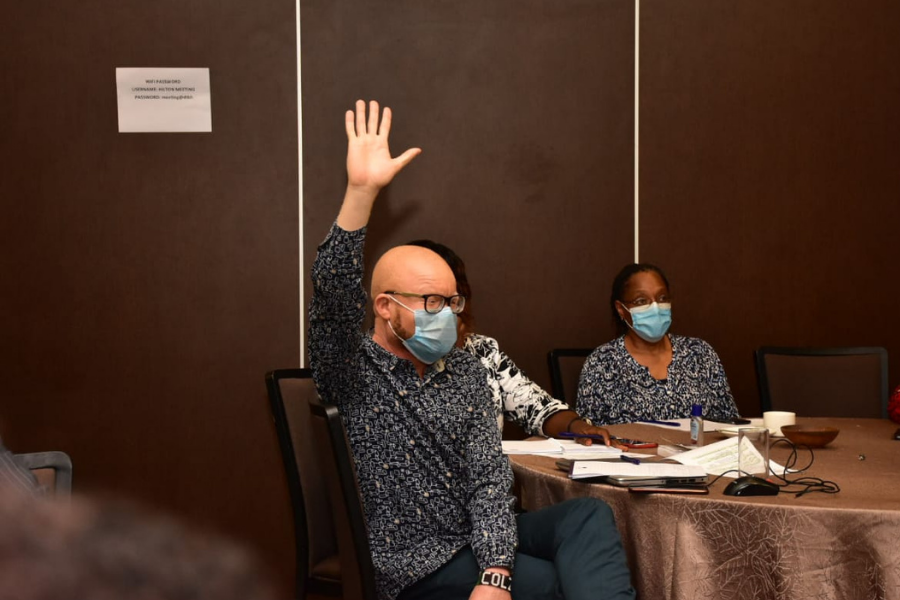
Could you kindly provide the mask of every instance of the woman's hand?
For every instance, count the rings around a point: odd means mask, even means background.
[[[569,426],[569,431],[577,435],[583,434],[590,435],[598,435],[603,436],[605,445],[623,449],[625,448],[616,441],[607,429],[589,424],[582,419],[578,419]],[[595,440],[584,437],[577,437],[576,441],[581,444],[589,446],[593,444]]]
[[[553,414],[545,421],[542,428],[544,434],[550,437],[560,437],[560,433],[567,432],[577,435],[582,434],[603,436],[606,445],[622,449],[622,447],[605,428],[595,426],[590,424],[580,417],[575,411],[565,410]],[[575,437],[578,443],[589,446],[593,444],[595,440],[583,437]]]

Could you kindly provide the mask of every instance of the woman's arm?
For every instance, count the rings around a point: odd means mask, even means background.
[[[582,434],[586,433],[605,436],[608,441],[609,435],[605,429],[595,427],[581,418],[566,403],[554,398],[542,388],[527,377],[504,352],[499,349],[499,345],[495,339],[471,333],[466,340],[465,349],[479,358],[488,371],[494,385],[490,386],[499,391],[501,410],[506,418],[516,423],[530,434],[554,437],[565,431]],[[584,442],[589,445],[590,441],[585,438]]]

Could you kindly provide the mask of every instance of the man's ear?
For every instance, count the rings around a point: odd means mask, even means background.
[[[380,294],[375,297],[373,304],[373,310],[376,315],[386,321],[390,319],[390,312],[389,308],[390,300],[385,294]]]

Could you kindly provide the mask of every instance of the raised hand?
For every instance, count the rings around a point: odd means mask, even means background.
[[[374,188],[376,192],[389,183],[397,173],[422,151],[418,148],[408,149],[398,157],[391,158],[388,142],[392,118],[391,108],[384,108],[379,128],[379,104],[374,100],[370,102],[369,114],[366,120],[365,102],[357,100],[355,112],[348,110],[345,119],[348,141],[347,168],[349,185],[364,188]]]
[[[348,141],[347,163],[348,183],[346,195],[338,219],[338,225],[347,230],[356,230],[367,224],[373,203],[380,189],[390,183],[394,176],[421,152],[421,148],[410,148],[395,158],[391,157],[388,141],[392,117],[390,108],[385,107],[379,124],[379,104],[374,100],[370,102],[368,118],[366,116],[366,103],[358,99],[355,112],[349,109],[344,117]]]

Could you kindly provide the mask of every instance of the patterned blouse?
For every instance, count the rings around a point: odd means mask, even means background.
[[[551,416],[561,411],[571,410],[567,404],[550,396],[546,391],[529,379],[499,347],[495,339],[477,334],[469,334],[465,340],[464,349],[479,358],[488,371],[488,383],[498,410],[503,413],[498,419],[501,430],[503,426],[503,418],[515,422],[531,435],[543,435],[543,424]]]
[[[672,358],[666,379],[656,380],[645,366],[639,364],[626,349],[623,336],[599,347],[588,357],[581,374],[576,407],[580,414],[591,419],[596,424],[615,424],[647,419],[673,419],[690,417],[692,404],[702,404],[704,418],[716,421],[727,421],[738,415],[722,364],[712,347],[701,339],[669,334],[672,350]]]
[[[518,540],[511,495],[512,472],[501,450],[501,435],[496,423],[497,408],[485,383],[487,374],[477,358],[458,348],[428,368],[421,379],[411,362],[388,352],[362,331],[367,294],[362,290],[364,229],[350,233],[334,225],[320,248],[312,269],[313,295],[310,310],[310,362],[321,398],[339,406],[356,464],[380,599],[392,600],[407,587],[446,564],[459,549],[470,545],[481,568],[513,565]]]

